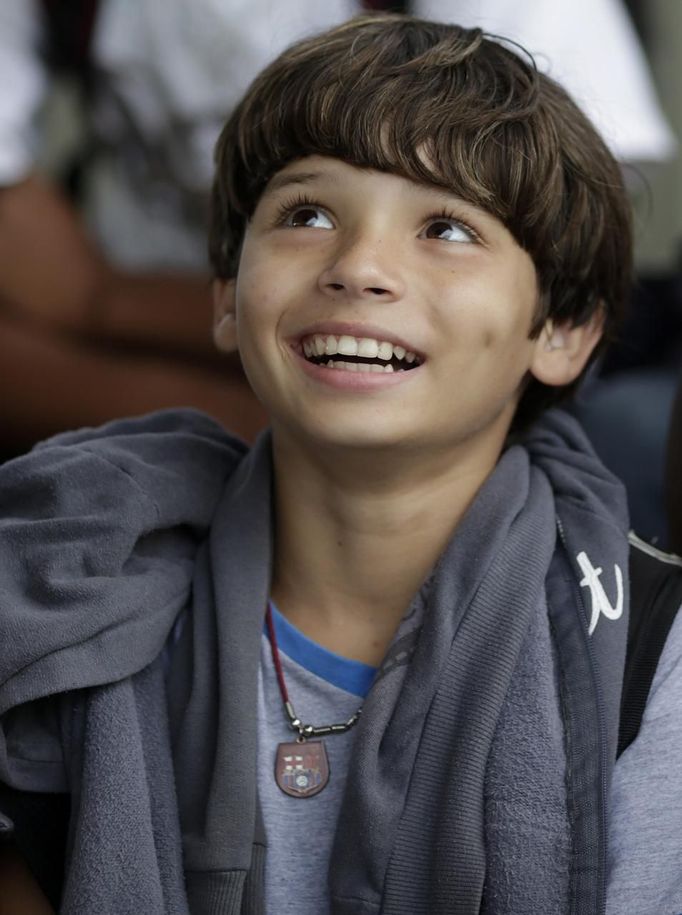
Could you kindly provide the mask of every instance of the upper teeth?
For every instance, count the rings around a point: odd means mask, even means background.
[[[416,354],[407,350],[402,346],[385,341],[380,341],[370,338],[357,338],[347,335],[315,335],[303,341],[303,350],[306,357],[338,354],[390,361],[394,356],[398,359],[413,363],[417,358]]]

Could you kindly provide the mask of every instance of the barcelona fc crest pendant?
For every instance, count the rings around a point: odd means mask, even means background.
[[[310,740],[311,741],[279,743],[277,751],[275,765],[275,780],[280,789],[289,796],[297,798],[311,797],[322,791],[329,781],[329,765],[324,741]]]

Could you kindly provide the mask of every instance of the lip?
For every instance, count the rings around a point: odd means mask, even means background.
[[[350,336],[358,339],[368,338],[402,347],[409,352],[414,352],[423,364],[425,357],[423,353],[411,343],[398,336],[393,332],[377,325],[354,322],[321,321],[310,325],[305,328],[289,341],[298,354],[302,352],[302,341],[306,338],[317,334],[324,336],[333,335],[338,337],[344,335]]]

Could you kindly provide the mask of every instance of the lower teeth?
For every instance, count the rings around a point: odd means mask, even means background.
[[[354,372],[370,373],[393,373],[395,370],[392,364],[383,365],[375,363],[355,363],[343,361],[338,361],[328,360],[325,367],[329,368]],[[402,369],[397,370],[402,372]]]

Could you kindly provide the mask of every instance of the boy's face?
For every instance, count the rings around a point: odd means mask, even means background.
[[[271,414],[274,429],[321,444],[347,447],[445,449],[504,439],[518,400],[523,379],[549,348],[546,337],[528,339],[538,297],[535,268],[531,259],[496,217],[443,191],[393,174],[357,168],[337,159],[313,156],[289,164],[269,181],[246,231],[236,283],[226,284],[219,295],[219,310],[235,309],[239,350],[251,385]]]

